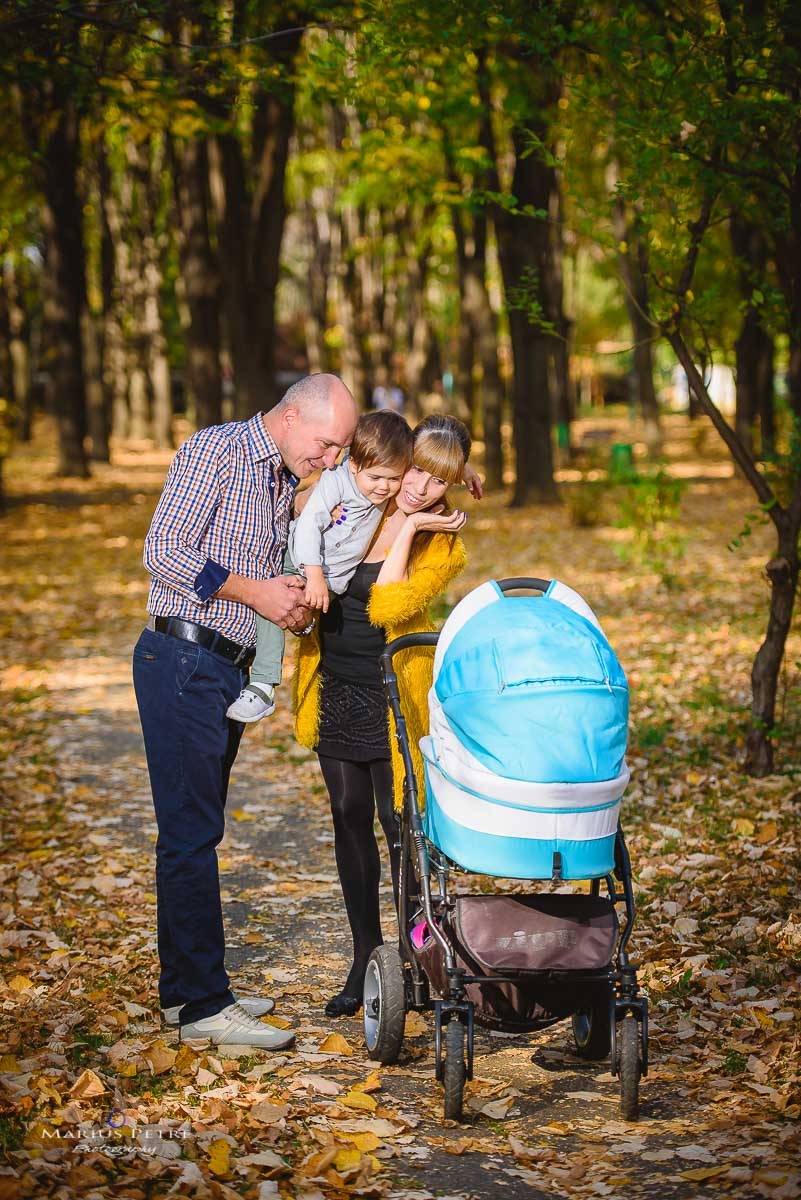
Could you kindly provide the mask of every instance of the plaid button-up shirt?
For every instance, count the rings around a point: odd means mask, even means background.
[[[256,639],[256,614],[247,605],[213,597],[231,572],[257,581],[281,574],[297,479],[284,466],[278,449],[258,414],[246,422],[232,422],[199,430],[176,453],[144,544],[144,564],[152,577],[147,608],[152,615],[174,616],[212,628],[241,645],[252,646]]]

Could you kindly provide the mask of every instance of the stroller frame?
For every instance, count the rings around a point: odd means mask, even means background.
[[[473,1077],[475,1005],[466,992],[469,984],[517,984],[520,973],[470,971],[458,961],[450,930],[443,920],[456,906],[448,885],[452,873],[471,874],[446,857],[425,835],[407,729],[393,660],[396,653],[409,647],[437,646],[438,632],[403,635],[389,643],[380,659],[380,668],[404,766],[404,800],[400,820],[400,872],[397,902],[399,933],[398,950],[385,944],[376,948],[368,964],[364,988],[364,1032],[369,1056],[387,1065],[396,1061],[401,1049],[406,1011],[434,1011],[435,1077],[445,1087],[444,1116],[450,1119],[461,1120],[464,1084]],[[614,840],[614,872],[589,881],[589,896],[599,898],[603,881],[610,904],[622,906],[626,921],[617,931],[615,948],[607,968],[582,970],[548,968],[525,973],[559,997],[584,988],[592,999],[554,1015],[510,1021],[490,1019],[489,1024],[505,1032],[533,1032],[571,1017],[577,1054],[588,1060],[611,1059],[611,1073],[620,1079],[622,1117],[636,1120],[639,1109],[639,1079],[648,1072],[648,999],[639,989],[636,970],[627,953],[636,913],[629,854],[620,822]],[[412,922],[424,919],[442,954],[445,982],[438,987],[442,998],[430,998],[430,983],[410,936]],[[502,592],[521,590],[545,592],[550,582],[535,578],[513,578],[497,581]],[[561,879],[559,854],[554,856],[553,883]]]

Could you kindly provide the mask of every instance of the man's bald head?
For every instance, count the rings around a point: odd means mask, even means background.
[[[333,466],[341,450],[350,444],[359,415],[358,407],[348,388],[335,374],[319,373],[302,378],[288,389],[281,401],[264,416],[265,425],[278,446],[287,467],[300,478],[307,477],[320,468]]]

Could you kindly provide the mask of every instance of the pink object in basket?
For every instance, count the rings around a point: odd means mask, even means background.
[[[412,928],[410,935],[411,945],[417,950],[422,949],[430,937],[429,929],[426,921],[423,921]]]

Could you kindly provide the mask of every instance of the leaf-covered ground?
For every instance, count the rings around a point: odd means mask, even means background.
[[[567,1024],[528,1038],[477,1035],[476,1077],[466,1091],[468,1121],[459,1127],[441,1120],[441,1094],[434,1080],[431,1017],[410,1014],[400,1064],[377,1070],[365,1056],[359,1020],[327,1021],[322,1008],[347,970],[348,942],[333,860],[330,821],[315,759],[293,744],[286,696],[274,718],[247,732],[234,774],[221,866],[232,972],[242,991],[268,990],[299,1034],[293,1052],[233,1059],[183,1048],[158,1023],[152,866],[153,818],[130,680],[130,654],[143,620],[147,589],[140,548],[169,457],[128,446],[88,482],[55,481],[47,431],[7,463],[8,509],[0,525],[0,774],[3,858],[0,868],[0,1135],[0,1197],[296,1197],[300,1200],[357,1196],[409,1198],[506,1196],[791,1197],[799,1195],[799,968],[801,924],[797,909],[801,791],[798,637],[788,649],[776,775],[756,782],[738,772],[751,662],[762,635],[767,594],[760,570],[772,547],[767,529],[748,519],[753,499],[709,447],[702,458],[677,420],[670,446],[673,471],[688,481],[676,530],[685,541],[671,591],[642,563],[620,563],[634,532],[616,526],[617,492],[601,489],[602,524],[575,528],[565,507],[508,510],[501,495],[469,507],[469,567],[448,602],[486,578],[525,574],[561,578],[582,592],[599,614],[632,685],[631,783],[623,809],[639,909],[631,947],[651,1002],[651,1061],[638,1124],[622,1122],[608,1064],[585,1064],[574,1056]],[[726,544],[750,523],[754,528],[733,553]],[[565,495],[581,486],[565,471]]]

